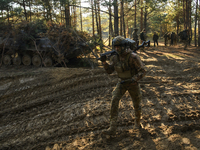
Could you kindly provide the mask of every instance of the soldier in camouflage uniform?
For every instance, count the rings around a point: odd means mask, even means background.
[[[141,43],[146,42],[147,37],[146,32],[146,30],[144,28],[140,34]],[[140,48],[143,50],[144,52],[144,48]]]
[[[137,32],[138,30],[139,29],[135,28],[133,34],[133,40],[137,42],[137,45],[139,45],[139,41]]]
[[[157,33],[155,31],[153,37],[154,45],[155,48],[156,43],[158,47],[158,39],[159,37]]]
[[[170,38],[169,32],[168,34],[167,31],[164,35],[165,45],[166,47]]]
[[[184,45],[184,50],[186,50],[187,46],[189,43],[189,37],[188,39],[189,35],[188,37],[189,33],[187,29],[185,29],[178,34],[180,37],[182,43],[183,41]]]
[[[118,36],[113,39],[112,45],[113,45],[115,50],[118,54],[117,55],[113,55],[110,59],[110,66],[106,61],[106,57],[101,57],[101,60],[107,73],[110,74],[116,71],[118,75],[119,79],[119,81],[116,86],[112,94],[111,106],[110,115],[110,128],[107,128],[109,129],[103,131],[103,134],[112,135],[114,135],[116,131],[118,114],[119,101],[128,89],[128,91],[132,99],[135,111],[135,126],[133,126],[137,129],[140,128],[141,109],[140,105],[141,101],[141,93],[140,86],[137,81],[138,81],[144,77],[146,73],[143,64],[141,60],[137,54],[132,52],[132,51],[129,47],[129,49],[125,48],[122,44],[125,39],[124,37]]]

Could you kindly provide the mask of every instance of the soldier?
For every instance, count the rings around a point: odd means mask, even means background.
[[[140,34],[141,44],[144,40],[145,42],[147,37],[146,34],[146,30],[144,28]]]
[[[185,29],[178,34],[179,35],[181,40],[184,44],[184,51],[186,49],[188,44],[189,44],[188,34],[189,34],[187,29]]]
[[[175,38],[175,33],[173,31],[171,34],[171,44],[169,45],[174,45],[175,40],[176,36]]]
[[[168,34],[167,32],[164,34],[165,46],[167,46],[169,38],[171,38],[169,36],[169,32]]]
[[[159,37],[157,33],[155,32],[154,33],[153,38],[154,44],[154,48],[155,46],[155,44],[156,42],[158,47],[158,39]]]
[[[116,87],[112,93],[111,107],[110,114],[110,128],[107,128],[109,129],[103,131],[103,134],[112,135],[116,134],[117,125],[118,111],[119,101],[128,89],[128,91],[132,99],[135,111],[135,123],[134,128],[137,129],[141,128],[140,124],[141,110],[140,104],[141,102],[141,93],[140,86],[137,81],[138,81],[144,77],[146,73],[146,70],[145,70],[142,62],[137,54],[132,52],[131,48],[126,49],[122,43],[124,43],[125,38],[121,36],[118,36],[113,39],[112,44],[117,53],[117,55],[113,55],[110,59],[110,65],[106,62],[106,58],[105,56],[101,56],[101,60],[107,73],[110,74],[114,72],[115,70],[117,73],[119,78],[119,82],[117,83]]]
[[[147,38],[146,34],[146,30],[144,28],[140,34],[141,43],[146,42],[146,38]],[[140,48],[143,50],[144,52],[144,48]]]
[[[137,42],[137,45],[139,45],[139,41],[137,31],[139,30],[136,28],[134,28],[133,36],[133,40]]]

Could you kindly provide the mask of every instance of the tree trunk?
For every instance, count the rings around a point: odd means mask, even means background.
[[[119,34],[119,30],[118,23],[119,25],[118,20],[118,1],[116,0],[114,0],[114,28],[115,36],[118,36]]]
[[[198,45],[200,48],[200,17],[198,17]],[[200,5],[198,7],[198,8],[200,14]],[[199,1],[199,5],[200,3],[200,1],[200,0]]]
[[[77,7],[73,6],[74,16],[74,20],[73,27],[76,31],[76,27],[77,23],[76,21],[77,19],[76,12],[76,8]],[[75,2],[76,2],[76,1],[75,0]],[[76,3],[75,4],[76,6]]]
[[[112,44],[110,42],[113,36],[113,31],[112,22],[111,9],[111,0],[109,0],[109,46]]]
[[[80,1],[80,21],[81,27],[81,31],[83,31],[82,22],[82,15],[81,4],[81,0]]]
[[[192,14],[191,9],[191,0],[189,0],[189,8],[188,6],[189,14],[189,25],[190,37],[190,41],[192,41],[192,34],[191,21],[192,23],[191,18]]]
[[[66,28],[69,28],[70,26],[70,11],[69,4],[68,2],[65,6],[65,16]]]
[[[135,0],[135,19],[134,26],[136,29],[136,4],[137,0]]]
[[[140,26],[140,33],[143,29],[143,0],[141,0],[141,13]]]
[[[32,18],[31,13],[32,15],[31,10],[31,4],[32,0],[30,1],[29,2],[30,14],[30,23],[32,19],[31,16]]]
[[[196,33],[197,20],[197,16],[198,6],[198,0],[196,0],[196,6],[195,19],[195,23],[194,36],[195,44],[195,48],[197,46]]]
[[[98,0],[98,15],[99,19],[98,17],[99,21],[99,33],[100,39],[102,42],[102,37],[101,26],[101,22],[100,9],[100,0]]]
[[[93,38],[95,34],[94,23],[94,16],[93,3],[94,5],[93,0],[91,0],[92,10],[92,26],[93,36]]]
[[[178,10],[176,17],[177,26],[177,30],[176,34],[178,35],[179,31],[179,12]],[[177,3],[179,9],[179,0],[177,0]]]
[[[9,8],[7,8],[7,14],[8,24],[9,22]]]
[[[189,29],[189,13],[190,15],[189,10],[189,5],[188,0],[186,0],[186,11],[185,9],[186,17],[186,28]]]
[[[100,0],[98,0],[98,9],[99,23],[99,29],[100,43],[100,50],[102,54],[103,50],[102,52],[103,49],[103,44],[102,35],[101,26],[101,22],[100,9]]]
[[[185,3],[184,5],[185,1],[186,0],[183,0],[183,14],[184,26],[184,30],[186,28],[186,24],[185,15]]]
[[[96,22],[96,26],[98,34],[99,36],[99,28],[98,23],[98,19],[97,6],[96,0],[95,1],[95,14]]]
[[[62,8],[60,4],[60,8],[61,18],[61,25],[62,23]]]
[[[124,9],[123,9],[123,17],[122,17],[123,18],[123,35],[124,35],[124,37],[126,38],[126,30],[125,30],[126,28],[125,28]],[[123,2],[123,5],[124,5],[124,2]],[[124,1],[124,0],[123,0]]]
[[[25,1],[23,0],[23,2],[24,14],[27,22],[27,14],[26,10]]]
[[[122,30],[123,18],[122,19],[123,13],[123,0],[121,0],[121,4],[120,15],[120,34],[122,37]]]
[[[144,28],[146,31],[147,19],[147,5],[145,3],[145,8],[144,21]],[[146,1],[146,3],[147,3],[147,2]]]
[[[130,38],[129,30],[128,19],[126,19],[126,23],[127,35],[128,36],[125,36]]]

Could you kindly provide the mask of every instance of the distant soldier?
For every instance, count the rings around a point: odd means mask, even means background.
[[[157,33],[155,32],[154,33],[153,38],[154,44],[154,48],[155,46],[155,44],[156,42],[158,47],[158,39],[159,37]]]
[[[165,45],[166,47],[168,43],[168,41],[170,38],[169,32],[168,34],[167,31],[164,35]]]
[[[178,34],[180,36],[181,42],[185,43],[184,44],[184,49],[186,49],[188,44],[189,44],[189,37],[188,39],[189,36],[188,35],[189,33],[187,29],[185,29]]]
[[[133,36],[133,40],[137,42],[137,45],[139,45],[139,41],[137,31],[139,30],[136,28],[134,28]]]
[[[174,45],[175,40],[176,36],[174,32],[172,32],[171,35],[171,44],[169,45]]]
[[[140,34],[141,44],[144,40],[145,42],[147,37],[146,34],[146,30],[144,28]]]
[[[146,42],[147,35],[146,34],[146,30],[144,28],[140,34],[141,43]],[[144,48],[140,48],[143,50],[144,52]]]

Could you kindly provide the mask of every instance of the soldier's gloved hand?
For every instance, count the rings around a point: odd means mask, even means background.
[[[100,57],[100,60],[103,62],[105,62],[107,58],[106,59],[106,55],[104,55]]]

